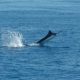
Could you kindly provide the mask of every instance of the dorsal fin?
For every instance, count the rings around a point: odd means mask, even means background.
[[[55,35],[58,33],[53,33],[50,29],[48,33],[48,34]]]

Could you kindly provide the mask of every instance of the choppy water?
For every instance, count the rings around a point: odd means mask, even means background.
[[[0,37],[0,80],[80,80],[80,13],[78,10],[80,7],[76,6],[74,10],[72,5],[72,7],[71,11],[69,7],[66,8],[64,7],[60,9],[59,7],[51,9],[37,10],[13,11],[0,11],[0,36],[3,36],[4,38]],[[42,37],[47,34],[48,30],[52,30],[53,32],[57,32],[62,31],[56,37],[47,43],[42,47],[37,46],[29,47],[30,46],[23,47],[19,47],[15,48],[6,46],[7,47],[2,46],[2,44],[6,43],[7,38],[5,37],[9,35],[1,35],[6,33],[6,31],[15,32],[15,35],[10,35],[13,37],[9,37],[12,39],[16,34],[21,38],[16,37],[21,40],[22,40],[22,43],[25,44],[34,42],[38,40]],[[12,43],[17,43],[16,40]],[[20,35],[24,36],[23,37],[23,40],[22,38]]]

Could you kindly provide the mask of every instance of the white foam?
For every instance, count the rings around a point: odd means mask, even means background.
[[[11,31],[7,30],[8,31],[3,32],[1,36],[2,46],[13,47],[23,47],[24,46],[23,41],[23,37],[21,33],[15,31]]]
[[[31,46],[40,46],[40,44],[34,43],[32,43],[27,45]]]

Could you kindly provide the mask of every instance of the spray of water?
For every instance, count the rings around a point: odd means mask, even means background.
[[[14,31],[10,31],[8,30],[4,32],[1,34],[1,40],[2,46],[13,47],[23,47],[24,46],[23,41],[23,37],[21,33]]]

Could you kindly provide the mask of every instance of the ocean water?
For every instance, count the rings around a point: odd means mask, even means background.
[[[80,80],[80,12],[79,10],[80,6],[78,5],[80,1],[75,2],[77,3],[68,0],[67,3],[65,0],[64,2],[70,5],[65,7],[64,5],[61,7],[58,6],[46,9],[42,7],[41,9],[37,9],[33,10],[32,9],[28,10],[10,10],[0,11],[0,80]],[[51,40],[50,41],[45,43],[44,46],[24,46],[27,44],[37,41],[47,34],[50,29],[52,32],[56,32],[58,33],[56,37],[55,37]]]

